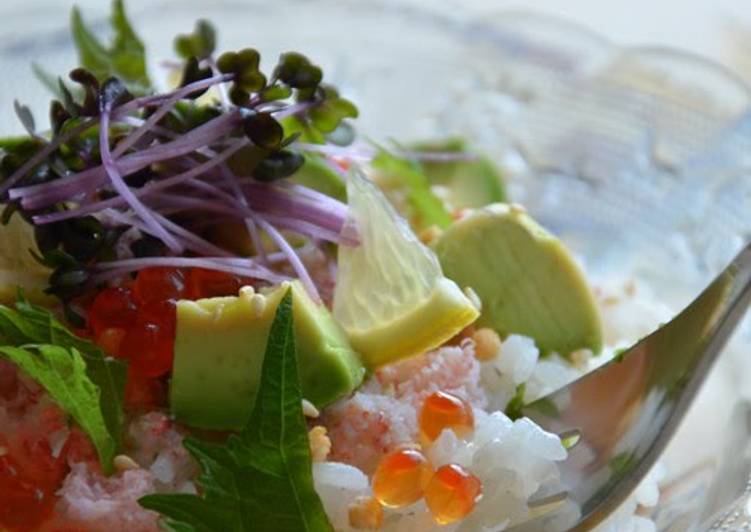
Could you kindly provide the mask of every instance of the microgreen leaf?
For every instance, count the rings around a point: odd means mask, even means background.
[[[328,88],[325,92],[326,97],[322,102],[311,109],[309,114],[314,126],[320,131],[324,133],[330,133],[336,130],[336,129],[344,118],[357,118],[359,113],[357,107],[350,101],[340,97],[336,92]]]
[[[188,59],[183,70],[180,86],[183,87],[191,83],[208,78],[213,74],[210,68],[201,68],[200,69],[198,59],[194,56]],[[209,89],[207,89],[194,93],[188,96],[191,99],[197,99]]]
[[[288,150],[282,150],[271,154],[267,157],[257,166],[253,172],[253,177],[258,180],[264,182],[270,182],[286,178],[294,174],[304,163],[304,157],[299,153]]]
[[[173,530],[199,532],[219,531],[246,532],[261,530],[274,530],[278,532],[333,532],[313,483],[311,461],[306,424],[302,411],[302,398],[298,372],[292,310],[292,294],[288,292],[279,305],[269,336],[255,406],[245,429],[238,435],[230,436],[224,446],[188,438],[183,443],[201,466],[203,473],[198,479],[203,495],[180,494],[148,495],[138,501],[145,508],[157,511],[168,518],[165,524]]]
[[[246,48],[236,52],[227,52],[221,55],[217,62],[218,67],[221,72],[234,74],[234,86],[248,93],[258,92],[266,86],[266,77],[259,71],[260,59],[260,55],[257,50],[250,48]]]
[[[282,142],[284,132],[282,126],[268,113],[253,113],[246,117],[243,124],[246,134],[251,141],[258,146],[270,150],[275,150],[279,148]]]
[[[29,135],[34,136],[36,132],[35,120],[28,106],[21,104],[18,100],[14,100],[14,109],[17,115],[23,126],[29,134]]]
[[[288,52],[281,55],[277,66],[274,71],[273,78],[278,79],[290,87],[298,89],[313,89],[317,87],[321,81],[323,76],[321,69],[317,66],[312,64],[308,58],[301,54],[294,52]]]
[[[110,472],[114,455],[119,445],[123,423],[123,413],[122,409],[126,369],[124,363],[106,357],[102,351],[93,344],[74,335],[48,311],[30,304],[21,296],[14,310],[0,305],[0,353],[18,365],[33,379],[40,383],[60,405],[65,410],[73,417],[92,439],[98,451],[103,470]]]
[[[146,71],[145,50],[143,44],[133,29],[127,17],[122,0],[114,0],[112,16],[110,21],[114,32],[114,37],[109,48],[105,48],[86,25],[78,8],[73,8],[71,19],[71,29],[82,67],[92,72],[98,81],[103,81],[111,76],[116,76],[122,79],[134,93],[142,93],[149,89],[151,85]]]
[[[201,19],[196,22],[194,30],[191,34],[181,34],[176,37],[174,43],[174,47],[177,54],[185,59],[193,57],[200,59],[208,57],[213,53],[216,45],[216,32],[213,26],[207,20]]]

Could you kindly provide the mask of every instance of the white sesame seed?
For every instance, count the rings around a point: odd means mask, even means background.
[[[263,295],[259,294],[254,294],[250,300],[254,314],[256,318],[260,318],[264,311],[266,306],[267,300]]]
[[[118,455],[114,458],[113,463],[116,469],[121,472],[123,471],[139,469],[140,468],[139,464],[130,457],[126,455]]]
[[[306,417],[313,418],[319,418],[320,413],[316,407],[312,403],[305,399],[302,399],[302,406],[303,412]]]

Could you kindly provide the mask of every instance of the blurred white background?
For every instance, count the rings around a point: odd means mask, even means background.
[[[458,16],[507,9],[534,10],[565,18],[589,27],[620,44],[629,45],[645,44],[675,46],[701,54],[731,67],[751,81],[751,2],[747,0],[547,0],[441,0],[390,0],[395,3],[425,5],[450,12]],[[10,40],[33,32],[37,27],[48,28],[62,17],[66,21],[71,6],[77,4],[93,16],[104,16],[110,6],[108,0],[1,0],[0,9],[4,22],[0,28],[0,48]],[[185,0],[186,6],[201,5],[202,11],[210,12],[213,0]],[[159,0],[128,0],[131,9],[160,4]],[[8,24],[6,16],[13,14],[14,24]],[[240,7],[245,3],[241,0],[233,0]],[[169,24],[169,14],[165,12],[165,23]],[[357,2],[368,0],[351,0]]]

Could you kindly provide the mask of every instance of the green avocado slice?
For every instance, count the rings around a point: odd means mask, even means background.
[[[502,204],[492,204],[474,211],[464,218],[453,223],[433,244],[445,275],[463,287],[469,286],[476,292],[482,303],[481,315],[477,322],[478,326],[491,327],[503,336],[511,334],[521,334],[532,338],[543,352],[556,352],[564,356],[583,347],[597,353],[602,349],[603,337],[601,321],[593,295],[582,272],[563,243],[534,221],[521,207]]]
[[[284,283],[265,294],[255,293],[251,287],[244,287],[237,297],[222,297],[191,301],[179,301],[177,305],[177,327],[173,370],[170,392],[171,411],[177,420],[192,427],[214,430],[236,430],[243,427],[254,406],[268,336],[277,306],[288,289],[293,291],[293,312],[298,354],[300,380],[304,398],[320,408],[353,391],[362,381],[365,371],[356,352],[352,350],[344,333],[324,305],[312,301],[300,282]]]
[[[506,193],[503,178],[497,167],[487,156],[476,154],[469,149],[463,140],[454,138],[442,141],[415,145],[416,150],[424,152],[449,153],[475,155],[474,158],[452,160],[433,161],[427,160],[421,161],[422,170],[428,178],[431,184],[444,186],[448,188],[449,193],[448,198],[453,208],[476,208],[493,203],[506,201]]]

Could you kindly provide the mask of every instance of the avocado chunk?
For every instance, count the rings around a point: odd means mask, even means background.
[[[433,245],[446,276],[463,286],[470,286],[482,301],[481,315],[477,322],[478,326],[492,327],[501,335],[519,334],[531,337],[542,351],[555,352],[565,356],[578,349],[587,348],[596,353],[601,350],[603,342],[602,324],[593,295],[580,269],[563,243],[534,221],[521,207],[502,204],[492,204],[474,211],[466,217],[457,221],[436,240]]]
[[[278,305],[288,289],[293,291],[293,311],[295,332],[298,349],[299,372],[303,397],[320,408],[353,391],[362,381],[365,371],[357,354],[352,350],[344,333],[335,322],[326,307],[312,301],[299,281],[279,285],[266,293],[257,293],[250,287],[244,287],[237,297],[221,297],[192,301],[179,301],[177,305],[177,328],[174,352],[175,356],[170,392],[172,412],[177,420],[194,427],[215,430],[236,430],[243,427],[253,408],[270,328]]]
[[[448,190],[448,200],[453,208],[476,208],[493,203],[506,201],[506,193],[502,175],[492,161],[487,156],[472,153],[462,139],[451,138],[443,141],[419,144],[414,147],[418,151],[466,155],[467,159],[445,160],[437,161],[425,160],[421,161],[422,170],[428,178],[431,184],[445,186]]]

